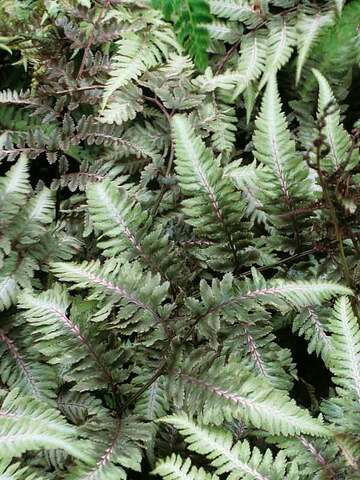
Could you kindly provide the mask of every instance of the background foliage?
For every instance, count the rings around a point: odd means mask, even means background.
[[[357,87],[360,77],[359,0],[153,0],[1,0],[0,17],[0,478],[15,480],[107,480],[157,478],[172,480],[258,479],[360,479],[360,315],[358,301],[360,278],[359,210],[360,198],[360,105]]]

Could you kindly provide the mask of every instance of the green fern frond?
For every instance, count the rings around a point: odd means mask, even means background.
[[[125,86],[132,80],[136,79],[147,70],[159,64],[164,55],[166,55],[170,46],[173,47],[175,43],[170,30],[166,32],[160,30],[157,32],[155,31],[146,35],[132,33],[130,32],[123,38],[116,43],[117,51],[112,60],[112,69],[110,73],[111,77],[108,81],[104,92],[102,104],[102,109],[104,109],[111,95],[117,90]]]
[[[8,460],[0,460],[0,479],[3,480],[45,480],[43,476],[39,477],[37,472],[33,472],[27,467],[21,466],[21,463],[12,463]]]
[[[311,355],[315,351],[317,355],[321,355],[326,364],[327,360],[333,349],[333,347],[329,333],[328,321],[329,313],[328,309],[321,308],[315,308],[312,306],[308,306],[293,319],[293,331],[304,337],[309,342],[308,347],[308,351]]]
[[[295,150],[295,143],[290,134],[284,114],[283,114],[275,77],[273,76],[269,78],[262,102],[260,113],[255,122],[256,128],[253,138],[255,158],[265,166],[259,173],[259,180],[262,190],[259,200],[263,205],[264,210],[269,214],[270,219],[283,234],[290,230],[291,236],[295,236],[295,240],[299,246],[301,231],[298,219],[291,214],[293,210],[303,204],[311,195],[311,190],[308,178],[308,169]],[[267,187],[272,184],[271,190]]]
[[[257,12],[252,8],[254,2],[246,0],[209,0],[210,8],[212,14],[221,18],[225,18],[231,20],[245,23],[249,27],[253,28],[257,26],[261,21],[261,14]]]
[[[78,380],[74,388],[80,391],[101,389],[113,384],[114,380],[109,361],[109,357],[104,343],[97,339],[90,328],[79,326],[67,313],[71,303],[69,296],[58,285],[53,288],[38,295],[24,293],[20,296],[19,307],[24,310],[24,315],[27,321],[37,329],[37,349],[47,358],[51,364],[62,364],[67,366],[63,376],[69,381]],[[86,380],[83,384],[78,378],[86,372]],[[58,342],[54,343],[55,338]]]
[[[13,332],[17,342],[15,342],[6,331],[0,328],[0,357],[2,366],[0,376],[1,380],[4,384],[9,385],[12,389],[16,388],[23,394],[42,400],[46,400],[49,404],[49,399],[53,399],[55,392],[55,372],[47,365],[34,360],[34,352],[31,356],[27,343],[19,339],[19,332]],[[20,343],[20,346],[28,354],[24,356],[24,352],[18,348],[17,343]],[[20,329],[24,330],[23,324]]]
[[[101,111],[100,122],[105,123],[120,125],[135,118],[138,113],[143,111],[142,90],[131,84],[126,86],[126,88],[120,89],[113,93],[111,101],[104,110]]]
[[[91,453],[91,461],[86,464],[82,463],[77,465],[71,470],[67,476],[68,480],[81,480],[86,478],[90,480],[126,480],[128,477],[125,469],[130,469],[139,472],[141,471],[142,449],[149,437],[149,427],[137,417],[133,415],[124,415],[115,419],[110,416],[104,416],[104,414],[100,417],[101,423],[101,427],[99,432],[99,424],[95,421],[94,425],[89,425],[88,431],[90,444],[88,445]]]
[[[18,286],[14,278],[8,276],[0,277],[0,312],[8,308],[16,302],[18,291]]]
[[[1,227],[7,225],[12,218],[18,213],[20,209],[26,202],[25,200],[30,191],[28,168],[28,163],[26,157],[22,155],[16,163],[16,164],[12,166],[5,176],[0,178],[0,223]]]
[[[212,20],[209,7],[207,0],[153,0],[153,4],[158,8],[162,9],[167,20],[174,18],[175,28],[180,42],[185,48],[188,53],[194,58],[194,62],[197,67],[202,70],[207,66],[207,49],[209,45],[209,33],[206,27],[208,23]]]
[[[140,332],[145,332],[153,327],[161,325],[161,306],[168,294],[169,283],[161,283],[159,276],[144,272],[138,263],[125,264],[116,269],[111,261],[103,266],[98,262],[86,262],[82,264],[64,263],[55,263],[52,267],[55,274],[63,281],[72,282],[74,288],[91,288],[95,290],[92,298],[101,298],[102,294],[109,295],[113,303],[119,302],[123,305],[125,325],[130,323],[136,331],[137,327]]]

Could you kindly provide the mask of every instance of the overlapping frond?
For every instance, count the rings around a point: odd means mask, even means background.
[[[118,267],[110,261],[101,266],[100,262],[85,262],[81,264],[69,263],[54,263],[52,269],[61,281],[73,282],[73,288],[90,288],[94,292],[90,298],[101,298],[105,296],[109,298],[108,309],[115,304],[120,304],[120,309],[115,324],[130,334],[136,331],[141,332],[146,332],[156,327],[160,328],[166,316],[166,309],[161,308],[168,295],[169,282],[161,283],[159,274],[152,276],[150,272],[145,273],[138,263],[124,264]]]

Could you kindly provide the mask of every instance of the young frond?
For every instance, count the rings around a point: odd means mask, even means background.
[[[76,431],[71,425],[67,424],[61,415],[55,409],[51,408],[45,403],[27,396],[21,396],[17,390],[12,390],[5,398],[2,402],[0,409],[0,454],[2,459],[17,457],[28,450],[53,449],[59,448],[64,450],[74,457],[80,458],[86,461],[89,457],[85,453],[76,437]]]
[[[171,456],[161,460],[157,462],[156,467],[151,473],[155,475],[159,475],[165,480],[218,480],[217,475],[212,475],[208,473],[202,468],[198,468],[192,465],[191,460],[188,458],[185,460],[178,455],[172,454]]]
[[[235,189],[220,167],[216,162],[211,152],[197,136],[188,118],[182,115],[176,115],[173,119],[173,129],[176,147],[176,168],[181,190],[187,198],[183,202],[183,210],[187,218],[187,223],[194,227],[199,236],[210,240],[219,242],[220,247],[209,248],[213,255],[221,256],[217,265],[212,261],[214,268],[225,270],[231,265],[237,264],[240,249],[246,245],[246,225],[241,222],[245,206],[240,194]]]

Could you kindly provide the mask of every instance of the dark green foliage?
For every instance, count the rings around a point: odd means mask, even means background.
[[[164,17],[167,21],[173,20],[175,29],[180,43],[184,46],[186,51],[193,57],[196,66],[202,71],[208,64],[207,53],[207,49],[209,45],[210,36],[206,26],[212,19],[209,6],[207,0],[151,0],[154,7],[162,10]]]

